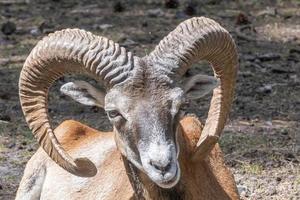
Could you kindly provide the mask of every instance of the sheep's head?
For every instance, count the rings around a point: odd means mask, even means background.
[[[152,71],[152,66],[149,67],[142,59],[140,63],[136,63],[136,71],[132,80],[127,83],[111,88],[106,94],[102,91],[98,90],[86,82],[80,81],[76,81],[67,83],[61,87],[61,91],[75,100],[86,105],[98,106],[104,108],[107,113],[109,119],[113,125],[116,136],[116,142],[123,155],[140,169],[146,173],[152,180],[162,187],[170,187],[178,182],[180,175],[180,168],[177,159],[179,151],[179,147],[176,141],[176,132],[179,120],[182,115],[180,108],[190,97],[194,98],[203,96],[217,86],[217,80],[213,77],[202,75],[197,75],[190,78],[182,84],[175,84],[168,78]]]
[[[214,91],[208,118],[199,142],[195,156],[200,157],[210,151],[216,141],[212,143],[210,139],[218,137],[223,129],[231,104],[236,75],[237,57],[235,46],[228,32],[215,22],[206,18],[193,18],[182,23],[162,41],[151,54],[143,58],[134,57],[123,48],[109,40],[95,36],[90,33],[79,30],[68,30],[57,32],[47,37],[38,44],[27,59],[21,73],[20,82],[20,96],[22,107],[29,125],[41,145],[53,160],[57,162],[60,166],[72,173],[81,176],[92,176],[96,174],[96,169],[92,162],[86,158],[73,159],[62,149],[55,137],[49,124],[46,107],[47,101],[47,92],[53,81],[66,73],[84,72],[103,82],[106,87],[106,93],[97,90],[86,82],[78,81],[65,84],[61,89],[62,92],[83,104],[103,107],[114,127],[117,145],[123,155],[137,167],[144,172],[158,185],[165,188],[173,187],[178,181],[180,176],[180,168],[177,160],[179,149],[176,139],[176,132],[180,116],[180,107],[188,99],[196,99],[206,94],[218,85],[219,79],[221,83]],[[185,81],[181,81],[181,77],[192,64],[201,59],[208,60],[212,65],[216,78],[203,75],[197,75]]]

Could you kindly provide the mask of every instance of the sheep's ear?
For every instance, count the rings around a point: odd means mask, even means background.
[[[219,85],[219,81],[216,77],[198,74],[196,75],[191,77],[184,81],[183,86],[183,88],[186,94],[186,97],[189,99],[198,99],[206,95]]]
[[[60,91],[64,94],[71,97],[71,98],[80,103],[85,105],[92,106],[97,106],[103,108],[104,104],[105,92],[98,89],[94,87],[90,84],[84,81],[76,81],[72,82],[69,82],[60,87]]]

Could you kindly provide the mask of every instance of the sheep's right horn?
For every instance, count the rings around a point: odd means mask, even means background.
[[[172,76],[176,79],[183,75],[192,65],[192,64],[201,60],[206,60],[210,63],[215,75],[221,82],[220,86],[215,89],[214,90],[208,115],[201,137],[197,144],[197,149],[192,159],[203,159],[212,149],[220,136],[226,122],[232,103],[234,93],[238,63],[238,56],[235,44],[230,34],[221,26],[213,20],[203,17],[196,17],[185,21],[178,25],[176,29],[163,39],[155,49],[148,57],[148,61],[154,66],[170,76]]]
[[[80,158],[74,159],[61,147],[54,134],[48,118],[48,90],[55,80],[67,73],[79,73],[84,72],[103,82],[106,87],[110,88],[116,84],[120,84],[127,79],[134,65],[134,57],[123,48],[114,42],[103,37],[96,36],[86,31],[75,29],[66,29],[49,35],[37,44],[28,57],[21,72],[19,84],[19,92],[21,104],[26,120],[36,139],[50,157],[63,168],[73,174],[84,177],[94,176],[97,172],[95,165],[88,158]]]

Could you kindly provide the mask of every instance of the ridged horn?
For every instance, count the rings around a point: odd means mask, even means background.
[[[102,82],[108,89],[117,84],[120,84],[127,79],[134,66],[134,57],[122,47],[112,41],[105,38],[93,35],[92,33],[77,29],[66,29],[49,35],[39,42],[32,51],[26,60],[21,72],[19,83],[19,94],[22,109],[29,127],[41,146],[50,157],[59,165],[66,170],[75,175],[85,177],[89,177],[93,176],[98,172],[95,166],[88,158],[80,158],[74,159],[62,148],[54,134],[48,118],[48,90],[55,80],[67,73],[85,73]]]
[[[214,74],[220,81],[220,86],[214,89],[208,115],[203,131],[199,140],[197,146],[193,159],[200,159],[206,156],[214,146],[220,136],[228,117],[233,99],[238,63],[238,57],[235,44],[230,34],[221,26],[213,20],[203,17],[196,17],[183,22],[173,31],[161,41],[154,51],[149,54],[148,59],[152,65],[161,68],[171,76],[182,76],[192,65],[192,64],[201,60],[205,60],[209,62],[213,68]]]

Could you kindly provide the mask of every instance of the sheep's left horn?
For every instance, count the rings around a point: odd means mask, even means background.
[[[62,148],[54,134],[48,118],[48,90],[55,80],[67,73],[85,73],[103,82],[108,89],[127,80],[134,65],[135,57],[117,44],[103,37],[96,36],[86,31],[75,29],[66,29],[49,35],[37,44],[26,60],[20,76],[19,87],[19,92],[21,104],[26,120],[35,137],[41,146],[52,159],[64,169],[76,175],[85,177],[94,176],[97,170],[94,164],[87,158],[80,158],[74,159]]]

